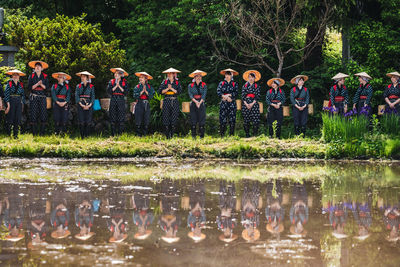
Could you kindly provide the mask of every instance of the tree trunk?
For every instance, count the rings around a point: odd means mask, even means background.
[[[304,69],[307,70],[311,70],[319,66],[323,63],[323,52],[322,48],[326,31],[326,29],[323,29],[320,38],[316,40],[317,44],[316,46],[305,50],[303,54],[309,54],[309,56],[305,59],[304,64]],[[313,24],[307,27],[306,40],[306,44],[308,44],[313,41],[313,40],[318,33],[319,27],[319,25],[315,24]]]
[[[342,65],[345,67],[350,59],[350,43],[348,37],[348,36],[345,30],[342,30]]]

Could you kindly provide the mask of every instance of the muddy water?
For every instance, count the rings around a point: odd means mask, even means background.
[[[77,161],[5,159],[0,161],[0,218],[2,226],[0,245],[0,265],[63,265],[102,266],[114,264],[138,266],[261,266],[271,265],[346,266],[397,266],[400,261],[399,237],[400,209],[400,166],[396,163],[293,162],[287,161],[250,162],[146,161]],[[11,241],[10,237],[20,237],[20,241]],[[80,240],[84,237],[92,236],[86,240]]]

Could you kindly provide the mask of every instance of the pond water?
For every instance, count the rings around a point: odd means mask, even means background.
[[[399,265],[400,259],[399,227],[400,221],[400,164],[395,162],[371,163],[355,162],[291,161],[236,162],[228,161],[208,162],[196,160],[175,161],[171,159],[161,160],[57,160],[1,159],[0,164],[0,219],[2,226],[0,238],[0,265],[64,265],[101,266],[115,264],[131,266],[260,266],[272,265],[343,266]]]

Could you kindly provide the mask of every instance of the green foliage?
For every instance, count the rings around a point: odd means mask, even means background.
[[[97,91],[97,96],[103,95],[108,81],[112,76],[109,70],[112,67],[124,67],[125,61],[125,51],[119,48],[119,41],[112,36],[106,38],[99,28],[99,25],[94,25],[90,24],[85,21],[85,15],[70,18],[63,15],[58,15],[53,19],[46,18],[40,19],[35,17],[29,18],[19,15],[8,15],[6,21],[5,30],[9,44],[14,45],[20,48],[19,52],[16,55],[16,59],[20,62],[27,63],[32,60],[39,59],[47,62],[49,66],[48,74],[59,71],[63,71],[70,74],[73,78],[73,84],[80,82],[79,78],[74,74],[80,71],[86,70],[92,73],[97,77],[94,81]],[[27,65],[25,71],[28,73],[32,72]]]
[[[385,114],[380,118],[380,122],[382,133],[384,133],[390,135],[399,135],[400,133],[400,116],[399,116],[396,114]]]
[[[325,111],[322,115],[323,126],[322,127],[322,137],[326,142],[330,142],[336,140],[341,140],[347,142],[353,142],[358,140],[356,139],[362,139],[368,130],[368,126],[369,122],[368,117],[361,115],[362,116],[345,117],[336,115],[332,115]]]

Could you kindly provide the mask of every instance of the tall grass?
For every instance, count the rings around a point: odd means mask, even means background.
[[[369,122],[368,117],[362,115],[358,116],[345,116],[333,115],[325,111],[322,115],[323,126],[322,127],[322,133],[323,139],[327,142],[338,140],[342,140],[348,142],[358,139],[363,138],[368,131],[368,126]]]
[[[400,133],[400,116],[399,116],[396,114],[386,114],[382,116],[380,120],[380,124],[382,133],[390,135],[399,135]]]

